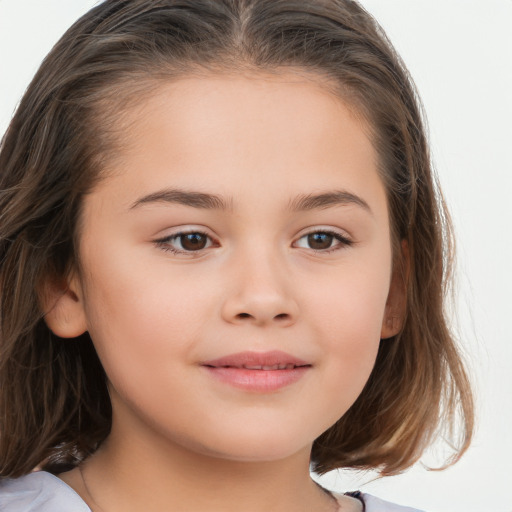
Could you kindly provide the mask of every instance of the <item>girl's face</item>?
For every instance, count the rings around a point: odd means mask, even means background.
[[[66,318],[89,331],[108,376],[114,416],[114,432],[119,424],[132,439],[158,439],[197,453],[235,460],[273,460],[310,448],[313,440],[342,416],[358,397],[372,370],[381,338],[393,335],[388,317],[395,297],[389,294],[392,274],[392,256],[385,189],[377,173],[376,155],[363,124],[340,101],[314,80],[290,73],[274,76],[214,76],[185,79],[161,87],[158,92],[127,113],[122,150],[106,171],[108,176],[84,199],[80,254],[82,274],[70,282],[80,313]]]

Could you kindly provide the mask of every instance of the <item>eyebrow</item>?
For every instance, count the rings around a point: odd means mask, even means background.
[[[218,195],[207,193],[177,189],[166,189],[149,194],[138,199],[130,206],[130,210],[146,204],[155,203],[164,203],[179,204],[195,208],[204,209],[233,210],[233,198],[226,199]],[[289,211],[305,211],[317,209],[324,209],[337,206],[354,204],[372,213],[371,208],[365,200],[358,196],[347,191],[339,190],[319,193],[300,195],[289,202],[288,207]]]
[[[324,209],[341,205],[348,205],[353,204],[361,207],[371,213],[373,212],[366,201],[360,197],[347,191],[339,190],[338,190],[315,194],[300,195],[290,202],[289,207],[291,211],[304,211],[316,209]]]
[[[170,203],[179,204],[195,208],[206,209],[232,210],[232,200],[226,200],[220,196],[212,194],[199,192],[176,189],[165,189],[142,197],[137,200],[131,205],[130,210],[145,204],[152,203]]]

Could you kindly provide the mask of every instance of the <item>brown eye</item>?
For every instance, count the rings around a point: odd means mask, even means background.
[[[308,249],[318,253],[322,253],[326,254],[345,248],[352,246],[353,242],[341,234],[333,231],[315,231],[304,235],[297,240],[294,244],[294,246],[304,249]]]
[[[183,256],[199,256],[203,254],[203,250],[218,246],[207,233],[199,231],[191,231],[187,232],[179,232],[161,239],[155,240],[154,242],[157,247],[164,251]]]
[[[307,241],[310,248],[317,250],[322,250],[329,249],[332,245],[334,238],[333,234],[327,233],[318,232],[316,233],[312,233],[307,236]]]
[[[200,250],[205,248],[208,242],[208,238],[206,235],[199,233],[187,233],[179,236],[180,243],[184,251],[195,251]]]

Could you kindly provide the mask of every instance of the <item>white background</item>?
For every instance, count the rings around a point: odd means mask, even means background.
[[[508,323],[512,316],[512,159],[510,149],[512,145],[512,0],[363,0],[363,4],[382,24],[412,73],[424,102],[429,120],[434,159],[455,224],[458,238],[458,320],[461,342],[467,351],[478,393],[478,431],[472,447],[459,464],[443,472],[428,472],[420,466],[405,474],[368,483],[372,476],[332,473],[323,479],[323,483],[339,490],[358,488],[396,502],[412,505],[433,512],[512,512],[512,337]],[[92,0],[0,0],[0,133],[4,132],[15,107],[43,57],[70,24],[96,2]]]

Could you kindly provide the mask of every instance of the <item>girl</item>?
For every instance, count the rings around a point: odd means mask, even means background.
[[[310,477],[310,467],[319,475],[336,468],[378,469],[382,475],[395,474],[414,464],[443,427],[461,434],[450,464],[468,448],[472,430],[472,401],[466,374],[446,323],[442,300],[450,271],[450,226],[431,166],[418,100],[407,72],[377,23],[353,0],[235,0],[106,0],[80,19],[51,51],[28,89],[3,140],[0,156],[1,267],[0,434],[0,508],[7,511],[303,511],[411,511],[356,492],[340,496],[319,487]]]

